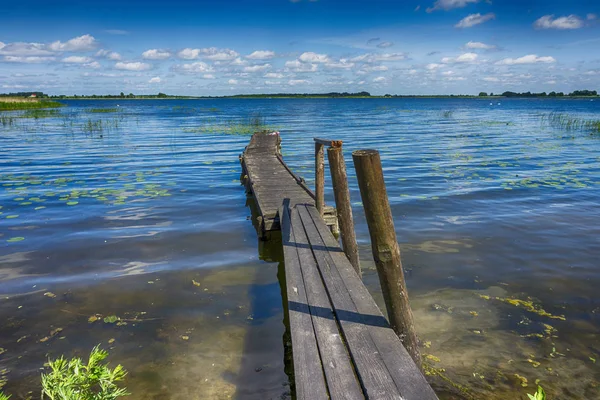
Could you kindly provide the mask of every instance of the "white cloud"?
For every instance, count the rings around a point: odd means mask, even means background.
[[[356,62],[368,62],[368,59],[373,55],[369,54],[362,54],[364,55],[357,56],[352,58],[351,61]]]
[[[442,75],[446,76],[450,76],[454,74],[454,71],[444,71],[443,73],[442,71]]]
[[[71,56],[64,58],[60,61],[64,63],[81,64],[86,63],[90,63],[94,60],[92,58],[83,56]]]
[[[382,62],[401,61],[406,59],[406,53],[368,53],[358,56],[354,57],[349,61],[356,62],[362,62],[369,63],[378,62]]]
[[[297,79],[295,80],[293,79],[288,81],[288,84],[292,86],[304,84],[308,84],[310,82],[307,80],[301,79]]]
[[[592,13],[588,13],[586,17],[586,18],[588,21],[592,21],[597,19],[597,15]]]
[[[121,56],[119,53],[113,52],[110,51],[105,49],[101,49],[96,53],[96,57],[102,57],[115,61],[121,60]]]
[[[83,64],[83,67],[95,69],[97,69],[101,67],[100,63],[96,61],[91,61],[93,62]]]
[[[468,52],[470,53],[465,53],[455,58],[450,57],[446,57],[442,58],[441,62],[445,64],[454,63],[472,63],[476,61],[478,59],[478,55],[476,53],[472,53]]]
[[[382,76],[380,76],[375,78],[374,77],[373,82],[378,83],[385,82],[386,80],[386,78]]]
[[[288,61],[285,63],[285,67],[294,72],[316,72],[318,68],[317,64],[305,63],[303,63],[298,60],[294,60],[292,61]]]
[[[264,78],[276,79],[280,79],[284,78],[284,74],[280,73],[279,73],[269,72],[271,73],[266,73],[264,76]]]
[[[0,43],[0,50],[4,48],[6,46],[5,43],[1,42]]]
[[[142,57],[145,59],[152,60],[163,60],[167,59],[171,57],[171,53],[169,51],[157,49],[150,49],[142,53]]]
[[[216,79],[215,75],[211,74],[204,74],[203,77],[205,79]]]
[[[437,10],[444,10],[446,11],[457,8],[462,8],[471,3],[478,3],[479,0],[437,0],[433,5],[433,7],[426,8],[426,12],[430,13]]]
[[[492,45],[490,45],[480,42],[469,41],[465,46],[468,49],[488,50],[496,49],[497,47],[498,46]]]
[[[440,64],[435,63],[431,63],[426,65],[426,69],[430,70],[434,70],[439,68],[443,66]]]
[[[306,63],[325,63],[329,62],[329,57],[325,54],[319,54],[312,52],[306,52],[302,54],[301,54],[299,58],[300,61]]]
[[[38,57],[47,56],[51,56],[55,54],[51,51],[47,50],[45,45],[40,43],[33,43],[15,42],[13,43],[7,43],[9,44],[2,43],[2,47],[0,49],[0,55],[9,56],[21,57],[40,56]]]
[[[190,60],[192,59],[196,59],[199,57],[201,49],[198,49],[186,48],[182,50],[177,54],[179,58],[184,59]]]
[[[337,62],[335,62],[331,61],[326,63],[325,65],[327,68],[340,69],[351,69],[355,64],[351,62],[350,61],[349,63],[347,59],[341,59]]]
[[[234,85],[238,84],[238,80],[234,79],[229,79],[228,82],[228,84],[233,85]]]
[[[527,55],[522,57],[514,59],[515,58],[506,58],[495,63],[498,65],[521,65],[525,64],[546,63],[553,63],[557,61],[551,56],[538,57],[537,55]]]
[[[205,58],[215,61],[230,61],[235,59],[240,55],[236,51],[229,49],[223,49],[221,50],[213,47],[213,48],[204,49],[203,53],[205,54]]]
[[[155,83],[161,83],[161,81],[162,81],[160,77],[154,77],[152,78],[147,82],[152,84]]]
[[[24,89],[28,87],[24,85],[23,85],[2,85],[2,88],[5,89]]]
[[[88,34],[71,39],[66,42],[56,41],[48,45],[48,49],[59,52],[63,52],[67,51],[70,52],[89,51],[93,50],[97,46],[97,42],[93,36]]]
[[[483,23],[490,20],[495,19],[495,13],[490,13],[483,15],[477,13],[469,15],[458,22],[455,26],[457,28],[467,28],[475,26]]]
[[[182,50],[177,54],[179,58],[184,59],[190,60],[195,59],[202,57],[210,60],[217,61],[228,61],[235,60],[240,54],[235,51],[230,49],[218,49],[214,47],[209,48],[195,49],[190,48],[186,48]]]
[[[403,53],[385,53],[381,54],[375,54],[373,58],[374,61],[400,61],[406,59],[406,55]]]
[[[243,58],[238,57],[229,64],[239,66],[247,65],[248,63],[248,61],[241,59]]]
[[[448,81],[464,81],[467,79],[464,77],[446,77],[448,78],[444,78]]]
[[[382,49],[391,47],[395,44],[393,42],[385,41],[378,44],[377,47]]]
[[[118,62],[114,65],[116,69],[132,71],[140,71],[149,70],[151,67],[151,65],[146,63],[138,62]]]
[[[249,59],[262,60],[270,59],[275,57],[275,52],[271,51],[263,50],[257,50],[250,54],[245,57]]]
[[[175,65],[173,68],[175,71],[186,74],[202,74],[212,72],[214,68],[203,62],[200,61],[192,63],[179,65]]]
[[[244,67],[243,71],[249,73],[262,72],[270,68],[271,68],[271,64],[266,63],[268,64],[256,65],[248,66]]]
[[[33,56],[4,56],[3,61],[7,62],[22,63],[42,63],[46,62],[55,61],[56,59],[55,57]]]
[[[383,65],[378,65],[380,66],[375,66],[371,68],[374,71],[387,71],[389,69],[388,67]]]
[[[557,81],[555,80],[551,80],[544,82],[547,84],[553,85],[557,83]]]
[[[483,80],[489,82],[499,82],[499,78],[495,77],[484,77]]]
[[[538,29],[558,29],[562,30],[569,29],[578,29],[584,27],[584,22],[577,16],[572,14],[572,15],[560,17],[553,20],[554,15],[546,15],[540,18],[534,22],[533,26]]]

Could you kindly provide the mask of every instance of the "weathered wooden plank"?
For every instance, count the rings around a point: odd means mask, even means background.
[[[313,241],[310,235],[311,242],[327,249],[328,255],[327,260],[331,270],[336,270],[356,308],[356,312],[374,322],[369,324],[369,332],[390,374],[403,397],[407,400],[438,400],[437,396],[413,361],[400,340],[391,328],[365,286],[358,278],[351,265],[343,253],[339,252],[337,240],[331,234],[328,229],[319,219],[318,212],[312,207],[305,207],[313,220],[318,231],[319,241]]]
[[[389,399],[402,400],[399,390],[396,386],[383,360],[368,331],[368,325],[374,322],[382,324],[382,316],[378,321],[377,316],[363,315],[358,311],[347,290],[336,268],[332,265],[332,261],[326,246],[323,242],[313,220],[304,206],[298,206],[300,216],[326,287],[354,364],[356,372],[368,399]],[[351,265],[352,272],[356,275]]]
[[[322,363],[325,373],[330,396],[331,399],[360,399],[364,398],[360,385],[356,378],[350,358],[341,337],[329,299],[320,274],[297,208],[293,208],[291,212],[291,224],[299,259],[308,302]]]
[[[282,240],[285,262],[285,271],[288,303],[295,306],[289,308],[289,314],[294,370],[296,397],[299,400],[327,399],[328,395],[322,366],[308,304],[306,292],[302,277],[300,260],[293,231],[291,227],[288,207],[286,205],[280,208],[280,216],[282,216]]]

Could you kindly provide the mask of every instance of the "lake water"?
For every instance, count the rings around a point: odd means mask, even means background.
[[[16,399],[39,396],[39,375],[48,357],[84,355],[97,343],[110,351],[111,364],[122,363],[129,372],[126,384],[134,399],[288,399],[291,393],[285,366],[283,310],[279,282],[281,251],[277,243],[265,244],[257,241],[240,176],[239,156],[249,139],[244,124],[257,119],[281,132],[284,160],[312,186],[314,179],[313,136],[343,140],[365,283],[384,310],[350,153],[367,147],[380,150],[413,309],[430,380],[441,399],[517,399],[533,393],[538,379],[552,399],[600,399],[600,269],[600,137],[581,131],[564,131],[547,117],[554,111],[578,118],[600,119],[600,101],[559,99],[415,99],[311,99],[215,100],[166,100],[64,101],[68,106],[46,117],[5,119],[0,128],[0,385]],[[326,187],[326,200],[333,205],[331,186]]]

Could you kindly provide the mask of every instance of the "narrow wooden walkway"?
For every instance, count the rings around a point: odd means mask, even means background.
[[[278,147],[280,140],[278,136],[254,135],[242,158],[249,185],[263,216],[275,220],[281,226],[285,268],[285,280],[293,358],[295,398],[299,400],[356,399],[437,400],[436,395],[376,304],[325,222],[314,205],[314,196],[291,172],[278,155],[273,161],[273,146]],[[270,214],[274,208],[275,215]]]
[[[433,400],[437,397],[386,320],[335,239],[313,206],[300,204],[290,207],[288,202],[280,210],[282,222],[282,241],[284,248],[286,285],[292,345],[296,399],[380,399]]]
[[[266,232],[280,229],[279,217],[277,212],[285,197],[289,199],[291,204],[315,204],[315,197],[313,193],[306,185],[303,179],[295,175],[284,162],[280,153],[280,144],[281,140],[279,134],[254,134],[240,158],[242,166],[242,179],[247,191],[254,196],[258,212],[258,225],[262,235]],[[337,231],[337,221],[334,207],[326,207],[324,217],[327,224]]]

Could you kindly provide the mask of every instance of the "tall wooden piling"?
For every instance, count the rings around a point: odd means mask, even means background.
[[[324,144],[315,141],[315,205],[317,210],[322,218],[324,215],[324,178]]]
[[[358,247],[354,227],[346,169],[342,148],[340,142],[339,146],[328,148],[327,152],[331,175],[336,206],[343,247],[345,253],[360,278],[362,276],[359,258]]]
[[[417,365],[421,367],[421,357],[414,325],[413,315],[411,310],[401,262],[400,249],[398,244],[383,175],[379,152],[375,150],[359,150],[353,152],[353,159],[371,240],[373,254],[391,326],[402,341],[406,349]]]

